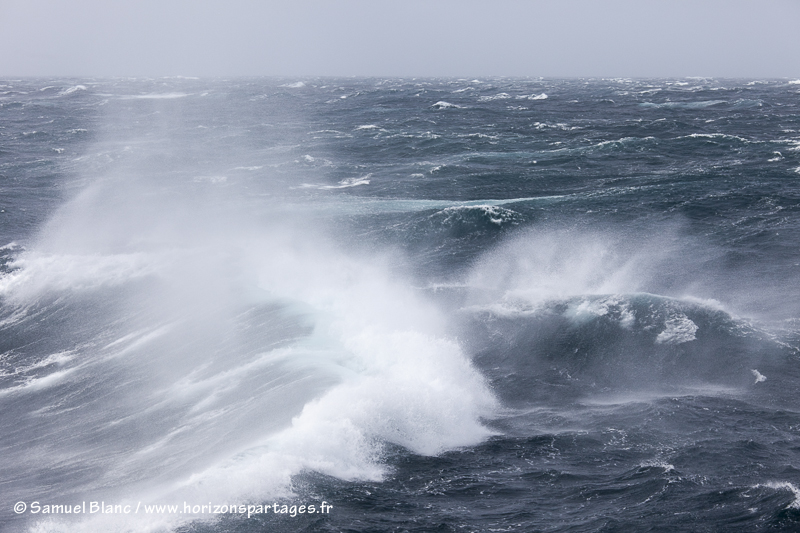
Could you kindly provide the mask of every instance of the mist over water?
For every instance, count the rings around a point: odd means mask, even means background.
[[[5,150],[14,156],[1,168],[8,197],[0,282],[0,410],[2,478],[8,481],[0,517],[12,530],[64,531],[400,530],[413,518],[415,531],[506,528],[590,531],[658,527],[793,530],[796,515],[797,342],[797,127],[796,85],[669,81],[359,80],[125,80],[81,82],[57,81],[4,86],[0,110],[17,123]],[[207,517],[172,515],[14,516],[13,502],[69,503],[95,500],[124,503],[195,503],[333,502],[331,517]]]

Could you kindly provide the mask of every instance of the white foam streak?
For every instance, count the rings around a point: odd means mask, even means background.
[[[157,270],[154,257],[139,253],[106,255],[98,254],[83,255],[43,253],[33,251],[25,253],[11,264],[15,270],[0,277],[0,294],[16,300],[32,300],[45,291],[83,290],[126,283],[133,279],[155,274]]]
[[[63,352],[58,352],[30,365],[26,365],[15,369],[14,372],[6,372],[0,371],[0,376],[21,375],[40,368],[44,368],[51,365],[56,365],[61,366],[74,358],[74,353],[68,351]]]

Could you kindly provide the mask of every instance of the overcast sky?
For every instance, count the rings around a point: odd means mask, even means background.
[[[238,75],[307,76],[541,76],[554,77],[625,76],[800,77],[800,0],[266,0],[0,0],[0,76],[233,76]]]

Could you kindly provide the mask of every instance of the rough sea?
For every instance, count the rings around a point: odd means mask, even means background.
[[[648,79],[8,79],[0,81],[0,530],[12,532],[772,532],[800,532],[800,80]]]

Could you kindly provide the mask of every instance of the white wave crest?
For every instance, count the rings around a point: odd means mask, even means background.
[[[600,299],[588,299],[582,300],[579,304],[571,306],[568,312],[573,318],[579,321],[586,318],[590,318],[613,315],[618,316],[619,324],[624,328],[629,329],[635,324],[636,318],[628,303],[621,296],[613,295],[608,297]]]
[[[645,468],[659,468],[663,469],[665,473],[673,472],[675,469],[674,465],[662,460],[654,460],[650,461],[647,461],[640,463],[640,467]]]
[[[74,93],[78,91],[84,91],[88,90],[86,86],[82,85],[75,85],[77,86],[70,87],[60,92],[59,95],[66,95]]]
[[[505,223],[510,222],[514,222],[519,216],[515,211],[503,208],[496,205],[463,205],[459,206],[448,207],[441,211],[446,217],[444,223],[453,222],[454,218],[465,212],[478,211],[487,217],[491,223],[501,226]]]
[[[461,106],[444,101],[439,101],[437,102],[430,107],[432,107],[436,109],[452,109],[459,108],[463,107]]]
[[[792,492],[795,498],[787,507],[787,509],[800,509],[800,490],[796,486],[789,482],[770,482],[763,485],[757,485],[753,488],[765,487],[778,490],[787,490]]]

